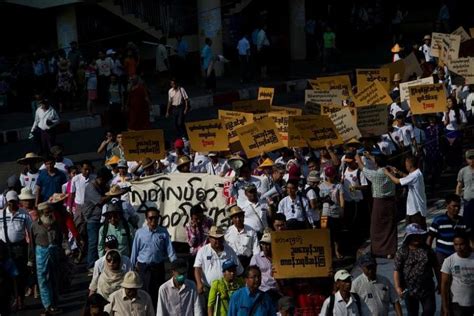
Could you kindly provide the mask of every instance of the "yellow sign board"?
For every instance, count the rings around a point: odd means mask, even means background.
[[[334,124],[328,116],[322,115],[316,117],[310,121],[296,124],[296,128],[299,130],[299,134],[303,137],[309,146],[313,148],[324,148],[329,141],[333,145],[339,145],[343,143],[343,140],[338,133],[336,128]]]
[[[384,88],[381,83],[377,79],[369,85],[359,90],[357,94],[354,96],[354,100],[355,106],[364,106],[378,104],[390,104],[393,102],[387,91]]]
[[[270,100],[270,105],[273,104],[274,92],[274,88],[268,87],[259,87],[258,92],[258,100]]]
[[[317,118],[320,115],[303,115],[301,116],[289,116],[288,123],[288,147],[294,147],[299,148],[308,147],[306,140],[302,136],[296,126],[301,123],[309,122]]]
[[[352,114],[351,115],[351,110],[347,107],[346,107],[338,111],[329,115],[336,128],[338,133],[345,142],[353,138],[360,138],[361,134],[358,128],[355,120]]]
[[[388,105],[373,105],[369,106],[360,107],[356,108],[357,112],[357,125],[359,130],[363,137],[368,137],[379,136],[387,133],[388,129]]]
[[[302,112],[303,110],[299,108],[288,107],[276,106],[271,106],[271,111],[285,111],[288,115],[293,116],[297,116],[302,115]]]
[[[387,68],[378,68],[374,69],[356,69],[357,86],[359,90],[371,84],[373,81],[378,80],[382,85],[386,91],[389,91],[391,86],[390,79],[390,70]]]
[[[282,111],[280,112],[272,112],[268,113],[268,117],[272,119],[276,126],[281,137],[281,139],[286,148],[288,145],[288,131],[289,117],[288,113]]]
[[[236,131],[240,142],[248,158],[256,157],[260,155],[264,152],[268,152],[285,147],[283,143],[278,130],[272,118],[267,117],[261,120],[239,128]]]
[[[433,113],[444,112],[447,110],[446,93],[442,83],[437,84],[425,85],[410,87],[410,106],[412,114],[420,114]]]
[[[122,143],[126,160],[131,161],[140,161],[147,157],[156,160],[165,158],[166,154],[163,130],[157,129],[155,130],[148,130],[124,132],[122,134]]]
[[[343,102],[346,98],[344,94],[342,89],[332,89],[330,90],[305,90],[305,104],[309,102],[316,103],[322,106],[326,105],[327,106],[342,106]]]
[[[238,128],[252,123],[254,118],[252,113],[248,113],[222,110],[218,110],[218,118],[223,121],[225,128],[228,134],[228,139],[229,143],[238,141],[238,137],[235,131]]]
[[[185,124],[192,149],[197,152],[222,151],[228,150],[228,135],[226,130],[223,126],[222,120],[217,119],[208,120],[195,122],[189,122]]]
[[[474,84],[474,57],[468,57],[466,58],[461,58],[453,60],[450,61],[449,68],[450,71],[457,74],[465,79],[465,84]]]
[[[276,279],[295,278],[303,278],[328,277],[332,266],[332,256],[330,238],[330,234],[328,229],[309,229],[307,230],[293,230],[272,232],[272,265],[274,269],[274,276]]]

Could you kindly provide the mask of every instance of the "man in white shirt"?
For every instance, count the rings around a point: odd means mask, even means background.
[[[298,188],[297,184],[293,181],[288,181],[287,186],[287,191],[288,195],[279,202],[278,208],[277,212],[285,215],[287,221],[287,225],[290,227],[302,229],[306,228],[306,221],[312,226],[316,225],[315,224],[315,217],[316,217],[309,207],[309,203],[306,197],[304,197],[298,192]]]
[[[405,174],[394,168],[385,168],[384,172],[395,184],[399,184],[403,186],[408,186],[408,193],[406,209],[407,217],[407,223],[417,223],[426,230],[427,201],[426,197],[424,181],[423,175],[418,167],[418,158],[410,156],[405,159],[405,168],[410,173]],[[398,178],[393,174],[401,175],[403,178]]]
[[[403,142],[403,145],[406,151],[411,151],[412,146],[416,146],[415,134],[414,133],[413,126],[410,124],[406,124],[405,121],[405,116],[403,112],[398,112],[396,116],[395,124],[394,128],[395,130],[399,130],[401,133],[402,138]]]
[[[61,146],[56,145],[52,147],[51,148],[51,153],[55,160],[55,164],[54,167],[59,170],[68,175],[69,171],[68,168],[72,167],[74,164],[72,160],[63,156],[63,150]],[[46,167],[44,163],[40,166],[40,170],[42,170],[46,169]]]
[[[396,315],[401,316],[403,315],[399,297],[392,283],[385,277],[376,273],[377,271],[377,261],[368,253],[359,258],[358,262],[363,272],[352,283],[351,293],[356,293],[360,298],[363,311],[369,311],[371,315],[378,316],[388,316],[390,305],[393,305]]]
[[[244,270],[234,250],[225,243],[224,238],[224,232],[216,226],[212,226],[208,233],[209,243],[200,249],[199,250],[196,256],[194,264],[194,272],[197,289],[199,294],[208,293],[212,282],[223,277],[222,266],[223,262],[227,260],[233,260],[237,265],[237,275],[241,275]]]
[[[238,53],[239,54],[240,68],[241,83],[247,82],[248,78],[248,72],[250,57],[250,44],[248,40],[245,35],[239,40],[237,47]]]
[[[225,234],[225,240],[230,247],[235,251],[243,267],[245,268],[249,265],[251,257],[255,254],[258,254],[260,251],[258,243],[258,238],[256,232],[250,227],[244,224],[244,211],[236,205],[234,205],[229,207],[229,214],[232,224],[227,230]]]
[[[429,35],[425,35],[423,39],[423,45],[418,49],[423,53],[426,62],[434,62],[434,58],[431,53],[431,36]]]
[[[198,293],[194,282],[186,278],[187,270],[187,264],[185,259],[179,258],[171,264],[172,278],[162,285],[161,285],[159,289],[157,309],[156,316],[185,316],[190,315],[199,316],[203,315]]]
[[[73,196],[74,201],[77,207],[81,207],[84,203],[84,197],[85,189],[88,183],[95,179],[95,176],[91,175],[92,165],[90,161],[85,160],[82,163],[81,173],[73,177],[72,182],[71,192]]]
[[[110,76],[112,73],[113,62],[111,58],[106,56],[103,51],[99,51],[98,56],[99,57],[96,61],[97,71],[98,76],[97,77],[97,85],[98,101],[99,101],[105,104],[107,100],[108,93],[110,81]]]
[[[262,190],[262,182],[261,178],[257,177],[251,175],[250,165],[246,162],[240,169],[240,173],[238,178],[234,179],[231,194],[237,201],[237,205],[243,205],[246,199],[244,188],[250,184],[254,184],[256,186],[257,190],[260,195],[264,193]]]
[[[179,85],[176,79],[171,79],[170,84],[171,87],[168,92],[168,102],[166,114],[167,119],[171,114],[172,118],[173,116],[174,126],[177,133],[177,137],[182,137],[186,135],[186,132],[184,124],[185,116],[189,110],[189,98],[184,88]]]
[[[264,199],[258,199],[258,193],[255,185],[251,184],[245,188],[245,193],[247,200],[240,206],[245,214],[244,220],[246,225],[250,227],[259,234],[263,234],[264,229],[268,227],[268,219],[269,209],[268,205]]]
[[[40,154],[44,155],[49,154],[51,148],[54,144],[55,140],[55,134],[53,128],[55,126],[59,123],[60,120],[58,115],[54,108],[50,106],[48,100],[44,99],[39,101],[40,107],[36,110],[35,115],[35,119],[29,137],[30,139],[34,137],[40,149]]]
[[[335,273],[334,279],[336,286],[337,292],[329,297],[325,300],[321,309],[320,315],[326,315],[328,314],[338,316],[358,316],[362,315],[367,316],[371,315],[366,308],[362,309],[362,303],[360,298],[357,294],[351,293],[352,278],[349,272],[345,270],[340,270]]]
[[[219,156],[217,152],[210,152],[208,155],[208,160],[206,164],[205,162],[205,172],[210,175],[217,175],[222,176],[228,171],[229,167],[227,163],[226,164],[226,159],[219,158]]]
[[[26,170],[20,174],[19,180],[22,188],[26,188],[30,189],[32,193],[36,194],[36,181],[39,175],[39,171],[36,164],[43,159],[34,153],[27,153],[24,158],[21,158],[17,160],[18,163],[26,167]]]

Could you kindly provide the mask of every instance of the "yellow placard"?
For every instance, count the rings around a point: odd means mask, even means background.
[[[327,106],[342,106],[343,102],[346,98],[344,94],[342,89],[332,89],[330,90],[305,90],[305,103],[310,102],[319,104],[322,106],[326,105]]]
[[[235,131],[238,128],[249,124],[253,122],[253,114],[251,113],[238,112],[234,111],[218,110],[218,118],[223,121],[225,128],[228,134],[228,139],[229,143],[232,143],[238,141],[238,137]]]
[[[358,91],[358,93],[354,96],[354,100],[355,106],[364,106],[378,104],[390,104],[393,102],[391,98],[380,82],[376,80],[369,85]]]
[[[329,115],[330,118],[334,124],[336,128],[338,133],[345,142],[353,138],[360,138],[361,134],[357,126],[356,121],[351,113],[351,110],[347,107],[346,107],[338,111]]]
[[[332,266],[332,258],[330,238],[330,234],[328,229],[312,229],[310,230],[293,230],[272,232],[272,266],[274,270],[274,276],[276,279],[295,278],[301,278],[328,277]]]
[[[228,135],[222,120],[216,119],[201,121],[193,122],[189,122],[185,123],[191,147],[194,151],[199,152],[219,151],[223,151],[228,150]]]
[[[470,37],[469,35],[462,26],[459,26],[456,30],[451,33],[451,34],[455,35],[459,35],[461,38],[461,43],[467,41],[471,39],[471,35]]]
[[[258,100],[270,100],[270,105],[274,104],[273,103],[274,93],[274,88],[268,87],[259,87],[258,92]]]
[[[444,39],[448,42],[450,59],[457,59],[459,56],[459,52],[461,40],[461,36],[459,35],[440,33],[434,32],[432,33],[431,48],[431,55],[435,57],[440,57],[442,45],[442,40]]]
[[[351,82],[349,76],[350,75],[336,75],[338,76],[334,76],[320,77],[316,78],[314,82],[316,85],[317,89],[324,90],[329,90],[340,89],[344,91],[344,95],[348,96],[351,92]]]
[[[389,91],[391,86],[390,77],[390,70],[387,68],[378,68],[374,69],[356,69],[356,73],[357,87],[359,91],[363,88],[371,84],[374,80],[378,80],[382,85],[386,91]]]
[[[338,145],[343,143],[342,139],[338,133],[336,128],[334,124],[328,116],[324,115],[317,116],[310,121],[296,124],[296,128],[298,129],[299,133],[304,139],[310,147],[315,148],[324,148],[329,141],[333,145]]]
[[[357,112],[357,125],[360,132],[363,137],[370,137],[382,135],[387,133],[388,125],[388,105],[373,105],[369,106],[360,107],[356,108]]]
[[[278,106],[271,106],[271,111],[284,111],[290,116],[297,116],[302,115],[302,112],[303,110],[299,108],[288,107]]]
[[[429,77],[415,80],[407,82],[402,83],[401,82],[399,86],[400,96],[400,100],[403,104],[404,103],[409,106],[409,97],[410,99],[409,92],[409,87],[421,85],[426,84],[432,84],[434,83],[433,78],[432,76]]]
[[[270,103],[271,99],[264,99],[260,100],[245,100],[237,101],[232,103],[232,107],[233,111],[251,113],[263,113],[268,112],[271,110]]]
[[[264,118],[268,117],[268,113],[256,113],[254,114],[253,115],[253,121],[256,122],[257,122],[263,119]]]
[[[320,115],[304,115],[300,116],[289,116],[288,125],[288,147],[303,148],[308,146],[306,140],[301,136],[299,131],[296,126],[301,123],[309,122],[318,117]]]
[[[311,89],[316,90],[316,89],[320,89],[320,88],[317,81],[314,79],[308,79],[308,82],[311,88]]]
[[[289,118],[289,114],[283,111],[279,111],[281,112],[270,112],[268,113],[268,117],[272,119],[276,126],[281,137],[281,139],[286,148],[288,145],[288,130]]]
[[[272,118],[266,117],[261,120],[239,128],[236,130],[240,143],[248,158],[256,157],[260,155],[264,152],[270,152],[285,147],[277,128]]]
[[[165,158],[166,154],[164,139],[164,134],[163,130],[158,129],[154,130],[132,131],[122,133],[122,143],[126,160],[131,161],[140,161],[147,157],[156,160]]]
[[[447,108],[446,93],[442,83],[437,84],[425,85],[411,87],[409,88],[410,92],[410,106],[412,114],[421,114],[432,113],[445,112]]]
[[[474,84],[474,58],[472,57],[469,57],[465,58],[461,58],[453,60],[450,61],[449,68],[450,71],[464,78],[465,80],[465,84]]]

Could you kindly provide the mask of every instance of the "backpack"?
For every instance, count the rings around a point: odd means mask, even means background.
[[[335,300],[335,296],[333,293],[330,297],[329,305],[328,306],[326,310],[326,316],[330,316],[334,315],[334,310]],[[356,293],[351,292],[351,294],[355,299],[359,315],[362,315],[361,310],[361,303],[359,295]]]

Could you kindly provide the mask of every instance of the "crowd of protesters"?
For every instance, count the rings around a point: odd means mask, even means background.
[[[293,315],[387,315],[390,308],[403,315],[402,300],[408,315],[418,315],[421,306],[423,315],[435,315],[437,290],[441,295],[443,315],[472,315],[474,310],[474,256],[472,252],[474,211],[474,149],[464,149],[464,136],[472,127],[472,85],[454,86],[448,67],[438,67],[428,49],[430,38],[425,36],[419,60],[424,71],[423,77],[433,76],[435,82],[443,83],[448,95],[446,113],[413,116],[400,100],[401,75],[393,75],[392,104],[388,106],[389,128],[384,135],[351,140],[338,147],[328,142],[325,148],[284,148],[249,160],[243,152],[221,152],[195,153],[190,147],[183,124],[189,108],[187,92],[172,79],[166,114],[174,117],[176,138],[166,158],[158,161],[145,157],[139,161],[126,161],[121,131],[149,128],[149,95],[137,73],[138,56],[133,46],[128,47],[125,60],[113,50],[99,53],[99,58],[83,63],[74,43],[68,55],[58,54],[56,95],[60,112],[69,106],[72,94],[79,86],[87,97],[89,113],[94,113],[94,102],[110,102],[111,128],[97,150],[105,159],[96,171],[90,161],[74,162],[64,156],[61,146],[56,145],[49,127],[57,124],[58,116],[48,99],[38,94],[32,136],[39,139],[41,156],[29,152],[18,160],[23,172],[8,179],[7,190],[0,197],[0,231],[1,315],[24,309],[24,297],[30,295],[41,299],[45,315],[61,314],[59,293],[69,287],[74,270],[84,260],[91,278],[84,315]],[[175,243],[161,221],[164,210],[149,206],[144,213],[137,213],[128,199],[132,182],[156,174],[200,173],[230,178],[233,203],[221,206],[229,220],[229,227],[221,227],[207,215],[207,205],[198,202],[191,207],[185,230],[187,243]],[[329,228],[334,266],[356,256],[356,251],[370,238],[370,251],[356,260],[363,273],[353,280],[350,272],[342,269],[333,272],[331,278],[311,279],[280,279],[272,263],[272,240],[275,231]],[[447,211],[428,224],[427,188],[435,192],[445,171],[458,172],[457,183],[452,183],[453,193],[445,197]],[[211,42],[207,41],[201,57],[207,88],[213,92],[215,83]],[[394,259],[394,283],[377,273],[377,258]],[[256,33],[258,58],[265,58],[265,27]],[[165,77],[167,64],[162,49],[157,49],[157,70]],[[406,219],[405,237],[399,247],[397,222]],[[238,44],[239,54],[250,51],[249,44],[242,40]],[[130,115],[125,121],[119,115],[123,106],[128,106]],[[328,48],[333,48],[334,37],[328,36]],[[264,78],[267,70],[262,64],[260,75]]]

